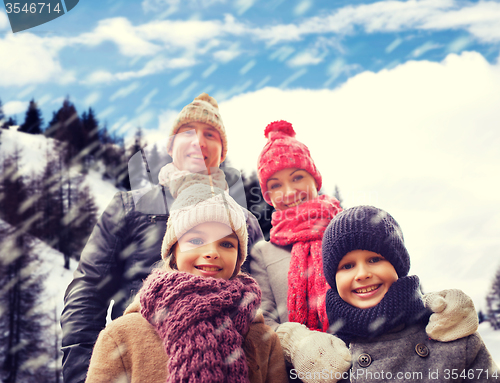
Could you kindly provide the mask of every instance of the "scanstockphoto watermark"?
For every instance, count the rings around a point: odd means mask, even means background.
[[[378,380],[383,381],[393,380],[402,381],[421,381],[425,378],[427,380],[434,380],[439,381],[443,379],[448,380],[456,380],[459,378],[471,380],[478,379],[498,379],[500,375],[499,371],[484,369],[442,369],[429,369],[425,372],[421,371],[400,371],[396,372],[390,371],[371,371],[364,369],[352,369],[346,372],[334,371],[324,369],[320,372],[302,372],[292,369],[290,372],[290,378],[294,379],[321,380],[319,379],[327,380],[328,379],[337,381],[343,379],[345,380],[360,379],[376,381]]]
[[[78,4],[79,0],[9,0],[4,0],[5,9],[8,16],[13,33],[19,32],[51,21],[63,15],[73,9]]]
[[[328,379],[337,381],[342,379],[347,380],[358,379],[381,380],[379,381],[394,380],[421,381],[425,374],[422,372],[404,372],[378,371],[374,372],[363,369],[353,369],[343,372],[324,369],[320,372],[304,372],[291,369],[290,372],[290,378],[295,379],[319,380],[321,379],[326,380]]]
[[[271,219],[272,210],[262,209],[262,203],[267,203],[259,187],[255,186],[249,189],[248,205],[251,207],[249,209],[255,217],[260,221],[263,217],[266,221]],[[344,196],[344,200],[358,201],[356,203],[360,205],[369,205],[378,206],[379,196],[378,191],[355,191]],[[304,214],[310,214],[309,219],[314,219],[321,216],[321,207],[319,211],[317,209],[313,209],[308,212],[304,212]],[[300,205],[295,207],[286,209],[284,214],[289,218],[288,214],[292,217],[296,217],[296,211]],[[294,196],[294,200],[301,200],[308,195],[308,192],[303,190]],[[284,198],[284,193],[274,192],[272,197],[281,202]],[[269,190],[264,193],[268,198],[266,199],[271,200],[271,193]]]

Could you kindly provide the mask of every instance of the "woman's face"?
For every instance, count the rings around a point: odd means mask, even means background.
[[[300,205],[302,203],[314,199],[318,196],[317,183],[313,176],[305,170],[296,168],[286,168],[277,172],[270,177],[267,182],[267,192],[272,203],[276,210],[283,210]]]
[[[174,253],[177,269],[181,271],[200,276],[227,279],[232,277],[235,270],[238,258],[239,241],[237,236],[227,225],[217,222],[208,222],[197,225],[187,232],[179,239],[174,248]]]

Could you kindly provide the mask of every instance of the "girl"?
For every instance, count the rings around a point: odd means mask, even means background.
[[[272,218],[272,228],[270,234],[270,242],[260,241],[251,250],[250,271],[262,290],[262,308],[266,323],[278,333],[287,362],[292,363],[295,370],[290,375],[299,372],[306,382],[321,381],[321,371],[342,372],[349,370],[351,357],[344,343],[334,336],[324,333],[329,327],[325,304],[325,295],[328,287],[323,274],[321,243],[324,231],[332,218],[342,210],[337,200],[330,196],[318,194],[322,183],[322,178],[313,161],[307,146],[295,139],[295,133],[291,124],[285,121],[275,121],[266,127],[265,136],[269,139],[258,159],[258,176],[264,199],[275,208]],[[456,300],[450,301],[451,297],[444,297],[449,307],[436,318],[432,318],[427,330],[432,339],[447,341],[469,335],[477,329],[477,316],[472,304],[456,305]],[[459,324],[448,319],[454,316],[465,319]],[[444,300],[440,295],[433,295],[434,300]],[[448,313],[454,306],[456,311]],[[447,332],[454,324],[456,328]],[[431,298],[430,307],[434,307]],[[439,310],[444,310],[441,303]]]
[[[258,311],[261,293],[256,281],[239,271],[246,257],[248,237],[243,209],[224,191],[204,184],[193,184],[181,192],[172,207],[162,248],[163,267],[155,270],[145,281],[135,300],[127,309],[124,315],[111,323],[100,334],[94,349],[86,382],[144,382],[159,383],[179,381],[194,382],[287,382],[282,350],[277,336],[264,322],[262,314]]]

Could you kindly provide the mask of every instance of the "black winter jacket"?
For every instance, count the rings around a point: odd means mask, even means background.
[[[168,208],[174,201],[168,190],[158,185],[139,199],[140,191],[128,192],[118,192],[100,217],[81,255],[80,261],[73,278],[65,293],[65,303],[61,318],[61,324],[63,332],[62,346],[63,354],[63,375],[65,383],[84,382],[89,364],[94,344],[100,331],[105,327],[108,308],[111,300],[115,300],[110,317],[114,319],[122,314],[155,264],[161,260],[160,252],[168,215]],[[241,206],[246,206],[245,195],[239,176],[235,170],[225,168],[225,172],[230,194]],[[248,211],[247,223],[249,239],[248,244],[249,248],[264,237],[256,218]]]

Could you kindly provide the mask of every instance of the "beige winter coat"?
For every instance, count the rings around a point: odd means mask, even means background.
[[[127,309],[123,315],[112,322],[100,333],[94,348],[86,380],[87,383],[126,383],[165,383],[168,376],[167,363],[169,358],[164,349],[163,342],[152,325],[140,314],[140,302],[136,299]],[[263,316],[259,311],[245,339],[246,344],[252,344],[255,348],[255,360],[248,355],[247,347],[245,347],[249,372],[249,378],[251,383],[273,383],[288,382],[283,354],[278,337],[264,322]]]

